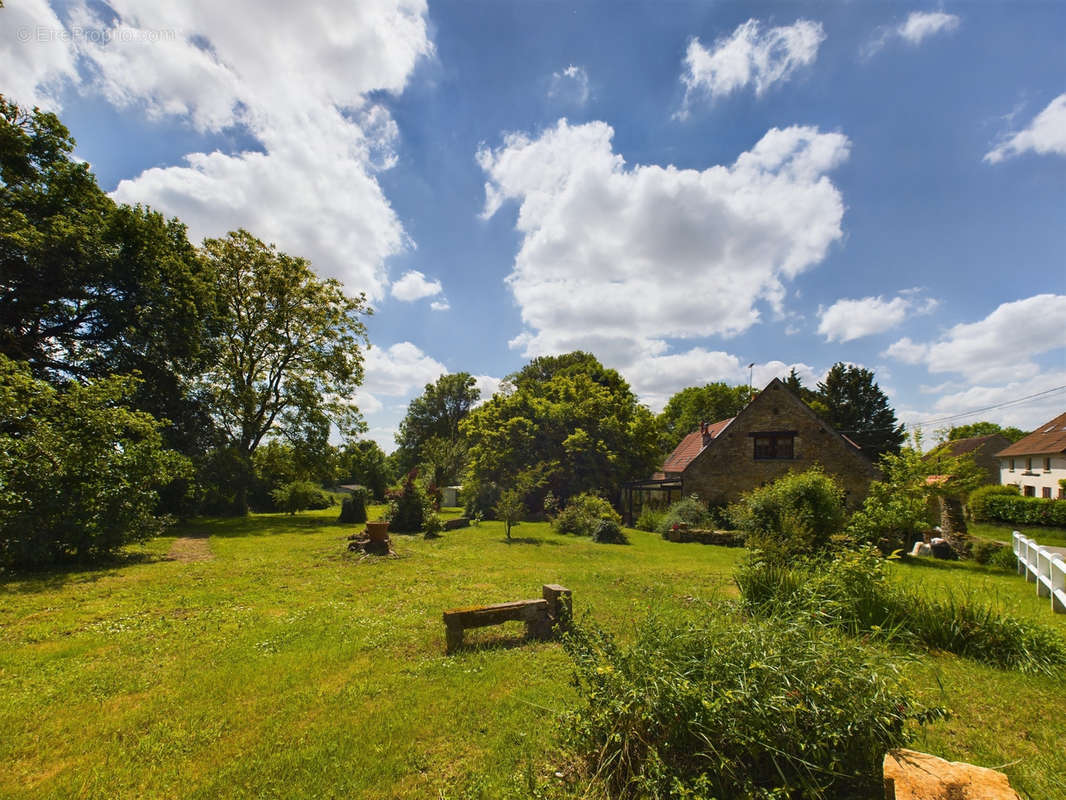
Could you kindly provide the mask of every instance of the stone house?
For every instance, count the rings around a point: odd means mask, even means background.
[[[967,455],[971,455],[975,463],[985,474],[984,484],[998,484],[1000,480],[1000,460],[997,454],[1011,445],[1010,439],[1002,434],[987,435],[943,442],[924,455],[923,460],[934,461],[940,457],[952,458]]]
[[[734,418],[700,426],[698,430],[687,435],[663,464],[662,472],[649,480],[630,483],[625,488],[625,503],[628,519],[634,519],[642,502],[669,493],[682,496],[696,494],[705,502],[716,505],[732,502],[745,492],[784,476],[790,471],[802,472],[818,464],[844,488],[846,504],[851,509],[859,508],[867,493],[869,484],[879,476],[878,470],[857,444],[835,431],[787,388],[781,380],[775,378]]]
[[[1036,428],[1034,432],[996,454],[1000,461],[1000,483],[1018,485],[1024,496],[1066,499],[1066,490],[1059,484],[1059,480],[1066,478],[1066,412]]]

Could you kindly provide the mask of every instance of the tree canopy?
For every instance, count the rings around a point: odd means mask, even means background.
[[[829,370],[824,381],[818,384],[818,400],[825,404],[824,411],[812,405],[836,431],[846,435],[858,444],[869,457],[876,461],[885,453],[898,453],[905,439],[904,426],[899,424],[887,398],[874,380],[873,372],[864,368],[839,362]]]
[[[465,463],[465,448],[460,431],[460,424],[481,397],[474,379],[468,372],[440,375],[435,383],[425,385],[423,393],[411,401],[406,414],[399,426],[395,439],[400,448],[395,459],[403,473],[424,463],[434,474],[431,480],[439,486],[456,481]]]
[[[685,436],[698,428],[701,422],[716,422],[736,416],[750,400],[751,392],[747,385],[731,386],[723,382],[714,382],[702,386],[685,388],[673,395],[657,418],[662,438],[662,448],[664,452],[671,452]]]
[[[332,423],[344,433],[358,430],[362,423],[357,408],[348,400],[363,378],[363,354],[361,346],[369,343],[361,316],[369,312],[364,295],[348,298],[337,281],[319,279],[305,259],[289,256],[242,230],[221,239],[205,239],[204,251],[215,277],[215,291],[220,302],[219,355],[201,377],[217,424],[239,459],[250,466],[251,456],[267,434],[309,447],[325,447]],[[237,487],[238,510],[246,509],[246,487]]]
[[[996,423],[985,421],[980,421],[964,425],[951,427],[946,433],[946,440],[949,441],[989,435],[1000,434],[1015,442],[1026,436],[1027,432],[1015,427],[1003,427]]]
[[[513,391],[500,393],[470,413],[461,426],[469,445],[466,483],[472,487],[492,483],[510,487],[518,476],[535,477],[538,490],[564,499],[584,491],[601,491],[614,496],[624,481],[649,474],[660,458],[655,420],[648,408],[638,404],[627,383],[613,370],[605,369],[595,358],[585,353],[575,353],[536,360],[513,377]],[[533,508],[537,504],[535,498],[526,498]]]

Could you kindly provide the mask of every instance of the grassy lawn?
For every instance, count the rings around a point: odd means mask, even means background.
[[[210,560],[179,561],[167,558],[176,537],[161,538],[133,551],[126,562],[99,569],[8,578],[0,588],[0,797],[282,797],[425,798],[502,797],[525,771],[547,777],[562,762],[551,728],[554,713],[575,704],[567,660],[558,643],[518,644],[519,625],[466,634],[478,647],[446,658],[441,612],[449,607],[539,596],[541,583],[558,582],[573,589],[577,615],[589,610],[602,625],[624,636],[652,604],[681,603],[735,592],[729,574],[741,550],[665,542],[655,535],[630,530],[631,547],[609,546],[554,534],[546,524],[522,523],[509,544],[498,522],[446,533],[439,540],[393,536],[399,559],[361,559],[345,551],[345,534],[333,509],[296,516],[258,515],[242,520],[197,520],[178,534],[208,534]],[[927,699],[950,707],[954,717],[930,727],[916,746],[945,757],[1005,768],[1017,787],[1036,799],[1066,796],[1066,716],[1062,712],[1066,679],[1006,673],[947,655],[918,654],[907,666],[908,677]],[[940,563],[894,567],[901,577],[931,591],[976,591],[1066,634],[1066,616],[1055,616],[1024,581],[1000,570]]]
[[[1012,539],[1012,531],[1018,530],[1041,545],[1061,547],[1066,547],[1066,529],[1031,526],[1014,526],[997,523],[968,523],[968,529],[971,534],[982,538],[991,539],[1010,543]]]

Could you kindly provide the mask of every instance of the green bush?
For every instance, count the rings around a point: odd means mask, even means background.
[[[496,482],[473,483],[469,481],[463,485],[461,497],[464,507],[464,515],[470,518],[478,518],[482,520],[491,520],[496,519],[496,508],[499,502],[502,489]]]
[[[916,642],[999,667],[1021,671],[1052,673],[1066,663],[1066,641],[1052,629],[1000,613],[992,604],[977,595],[933,597],[906,588],[889,580],[887,563],[871,548],[844,552],[830,562],[804,561],[791,566],[763,558],[756,553],[734,573],[746,610],[762,617],[784,618],[799,617],[852,634],[903,642]]]
[[[598,543],[613,544],[629,544],[628,539],[624,533],[619,523],[612,519],[600,519],[596,524],[592,537],[593,541]]]
[[[1015,525],[1028,525],[1066,527],[1066,502],[1052,499],[1003,495],[989,495],[984,500],[984,513],[989,520],[1002,522]]]
[[[1016,570],[1018,561],[1011,547],[1007,546],[996,550],[989,558],[988,565],[994,567],[1008,570],[1012,572]]]
[[[642,510],[635,524],[636,529],[650,532],[654,532],[659,530],[666,513],[664,509],[645,506]]]
[[[1005,549],[1009,550],[1010,548],[1000,542],[984,539],[977,539],[972,542],[971,549],[971,557],[977,563],[982,565],[989,564],[994,556],[1000,551]]]
[[[328,508],[334,502],[331,496],[322,491],[320,487],[308,481],[293,481],[273,490],[271,495],[275,508],[291,515],[303,510]]]
[[[427,517],[434,512],[432,500],[417,480],[417,470],[410,470],[399,488],[389,489],[386,493],[388,504],[385,514],[385,519],[389,524],[389,532],[404,533],[416,533],[422,530]]]
[[[979,487],[970,493],[967,500],[967,508],[971,518],[975,521],[988,521],[986,502],[990,496],[1020,496],[1019,486],[1009,485],[988,485]]]
[[[189,462],[176,452],[164,449],[160,423],[149,415],[122,407],[134,394],[140,381],[127,377],[111,377],[84,384],[73,383],[61,391],[32,377],[28,368],[0,354],[0,567],[41,568],[65,560],[87,561],[107,557],[126,544],[161,534],[172,520],[157,513],[158,489],[173,480],[190,476]]]
[[[696,494],[691,494],[670,505],[660,520],[657,530],[664,535],[675,528],[706,528],[713,527],[713,521],[706,506]]]
[[[907,744],[912,725],[940,713],[939,709],[925,709],[905,693],[897,666],[831,632],[794,620],[752,620],[721,606],[699,612],[656,612],[637,627],[635,640],[625,647],[593,626],[578,625],[563,641],[573,664],[582,706],[564,719],[565,741],[584,763],[588,773],[600,777],[609,796],[619,798],[718,798],[722,800],[774,800],[879,796],[882,760],[887,750]]]
[[[729,514],[735,528],[747,532],[749,545],[784,558],[816,554],[827,550],[833,536],[840,533],[845,519],[843,492],[839,485],[818,466],[801,473],[790,472],[785,476],[767,485],[748,492],[730,507]]]
[[[351,494],[343,499],[339,521],[342,523],[357,524],[365,523],[367,520],[367,514],[366,505],[369,493],[367,489],[360,487],[351,491]]]
[[[591,493],[584,493],[572,498],[550,523],[560,533],[593,537],[601,520],[610,520],[620,527],[621,518],[608,501]]]

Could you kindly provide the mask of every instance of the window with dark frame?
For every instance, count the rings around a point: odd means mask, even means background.
[[[1046,456],[1043,460],[1043,469],[1046,473],[1051,471],[1051,458]]]
[[[1031,485],[1024,485],[1023,488],[1023,496],[1028,497],[1035,497],[1035,487]]]
[[[1042,487],[1042,497],[1048,499],[1052,499],[1052,492],[1051,487]]]
[[[753,455],[755,460],[791,460],[795,458],[794,439],[796,435],[795,431],[776,431],[774,432],[759,432],[750,434],[753,440]]]
[[[1009,471],[1014,473],[1015,469],[1015,459],[1010,457],[1009,462]]]

